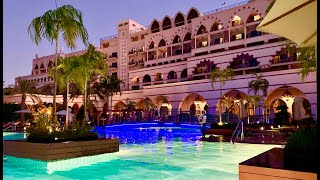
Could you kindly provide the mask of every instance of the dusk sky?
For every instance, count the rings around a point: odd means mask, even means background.
[[[83,12],[84,23],[89,35],[89,41],[94,43],[98,48],[100,38],[115,34],[117,31],[117,23],[123,20],[132,19],[144,25],[149,25],[154,18],[161,21],[166,14],[172,17],[179,11],[186,14],[191,7],[196,7],[201,13],[206,12],[214,9],[221,8],[224,1],[226,6],[244,1],[242,0],[154,0],[57,0],[58,6],[70,4]],[[51,45],[45,38],[38,46],[32,41],[27,32],[27,29],[33,18],[43,15],[47,10],[55,8],[55,0],[4,0],[3,5],[3,38],[4,36],[3,49],[4,54],[3,57],[3,76],[5,83],[5,87],[10,84],[14,84],[15,77],[22,76],[31,75],[32,65],[32,60],[37,52],[40,57],[54,54],[54,45]],[[63,48],[65,53],[71,52],[65,45],[60,43],[59,49]],[[75,51],[85,49],[84,45],[79,42]]]

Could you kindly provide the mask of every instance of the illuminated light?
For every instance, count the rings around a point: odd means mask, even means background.
[[[55,140],[57,140],[59,139],[55,137]]]
[[[273,129],[273,126],[271,124],[270,128]]]
[[[279,128],[282,126],[278,125],[278,129]]]
[[[263,132],[264,128],[265,127],[260,127],[260,131],[261,129]]]
[[[218,124],[218,125],[222,126],[223,124],[224,123],[220,121]]]
[[[170,105],[167,103],[162,103],[161,107],[162,106],[167,107]]]
[[[287,101],[289,101],[289,100],[294,98],[294,96],[287,90],[286,90],[281,97],[283,99]]]

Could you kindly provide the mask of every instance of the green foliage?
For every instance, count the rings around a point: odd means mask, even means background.
[[[267,92],[269,87],[269,82],[268,80],[263,78],[262,74],[259,75],[255,74],[256,79],[255,80],[251,80],[248,84],[249,92],[253,91],[254,93],[254,95],[259,95],[259,91],[262,91],[263,92],[263,96],[267,96]]]
[[[294,133],[292,136],[288,138],[287,143],[284,150],[285,161],[284,162],[286,166],[290,167],[294,167],[298,166],[301,167],[306,170],[311,171],[318,171],[319,165],[318,159],[316,158],[319,154],[320,151],[319,146],[319,127],[314,127],[310,128],[303,128]]]
[[[3,109],[2,118],[1,118],[3,122],[8,122],[17,121],[15,120],[19,119],[19,115],[16,113],[13,112],[20,110],[20,108],[19,104],[10,104],[4,103],[2,106]]]
[[[299,71],[298,74],[301,75],[302,80],[304,81],[304,79],[308,76],[310,72],[315,72],[316,70],[316,60],[315,47],[304,47],[300,49],[300,55],[298,56],[298,60],[301,61],[302,61],[302,67]]]
[[[91,132],[93,128],[83,119],[76,119],[76,118],[73,120],[71,125],[62,129],[59,126],[59,124],[56,119],[52,117],[48,111],[50,111],[53,109],[49,108],[44,108],[40,110],[39,110],[35,118],[36,125],[27,129],[28,134],[29,132],[28,138],[27,140],[31,142],[40,142],[44,143],[55,142],[57,138],[59,142],[60,141],[71,140],[77,139],[84,140],[88,137],[90,138],[88,139],[96,139],[98,138],[96,133]]]
[[[218,77],[219,79],[220,84],[224,85],[227,80],[232,79],[233,79],[234,75],[234,73],[231,69],[227,68],[223,70],[220,70],[216,68],[217,69],[212,70],[209,75],[211,80],[212,86],[213,88],[213,83],[215,82]]]
[[[88,34],[83,24],[82,12],[76,9],[70,5],[64,5],[54,10],[50,10],[46,12],[41,16],[34,18],[28,28],[29,35],[34,42],[38,45],[43,38],[46,38],[51,44],[53,41],[57,41],[59,37],[59,33],[62,33],[62,36],[68,47],[72,49],[76,49],[76,39],[80,38],[87,46],[88,40]]]

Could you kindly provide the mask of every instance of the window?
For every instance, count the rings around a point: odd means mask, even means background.
[[[238,34],[235,36],[236,40],[238,40],[242,39],[242,34]]]
[[[124,31],[122,31],[121,34],[122,37],[125,37],[126,36],[126,32]]]
[[[203,41],[201,44],[202,47],[206,47],[208,45],[208,41]]]

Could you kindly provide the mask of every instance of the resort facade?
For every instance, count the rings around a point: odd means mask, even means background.
[[[317,113],[317,104],[316,73],[312,72],[303,81],[298,73],[302,61],[297,61],[298,53],[298,48],[293,45],[289,48],[285,47],[284,40],[275,35],[259,32],[255,29],[265,16],[265,11],[271,0],[251,0],[204,13],[200,12],[193,7],[186,13],[178,12],[174,15],[152,20],[147,27],[131,19],[119,22],[117,34],[100,39],[100,46],[96,49],[103,53],[109,66],[108,74],[116,76],[124,82],[122,86],[122,95],[114,95],[110,104],[112,114],[119,114],[124,107],[126,99],[136,102],[138,109],[143,109],[143,99],[147,97],[151,99],[163,117],[177,117],[179,113],[184,112],[195,116],[204,110],[211,114],[219,114],[222,108],[222,114],[226,109],[227,104],[223,101],[223,107],[219,109],[219,102],[223,96],[231,98],[234,105],[233,114],[239,114],[238,99],[245,99],[248,95],[248,83],[256,78],[253,74],[261,74],[270,84],[267,95],[264,99],[262,104],[258,109],[246,102],[244,103],[250,115],[259,114],[269,116],[272,112],[276,112],[278,106],[286,104],[292,117],[292,104],[295,96],[304,97],[305,111],[316,119]],[[53,65],[55,55],[41,57],[37,56],[33,61],[32,74],[15,79],[25,79],[36,82],[38,86],[53,83],[53,79],[49,76],[48,71]],[[216,68],[222,69],[231,68],[235,74],[233,79],[220,86],[219,80],[212,84],[209,75],[210,71]],[[96,106],[100,112],[106,111],[106,102],[98,99]],[[61,57],[76,56],[86,51],[80,51],[67,54],[60,53]],[[78,98],[68,105],[82,104],[82,98]],[[58,101],[62,102],[62,98]]]

